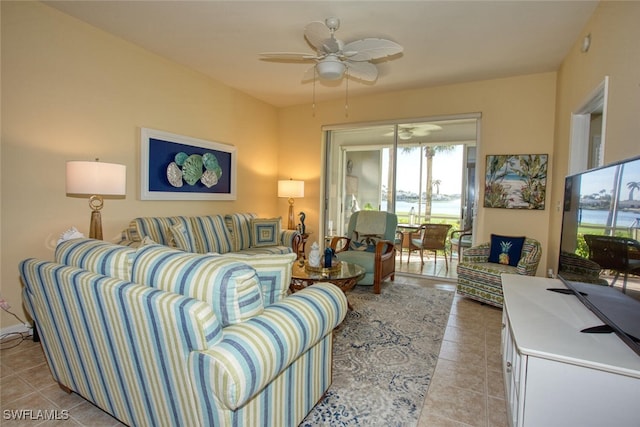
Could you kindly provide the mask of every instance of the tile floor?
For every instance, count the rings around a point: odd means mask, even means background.
[[[436,370],[429,389],[418,425],[431,427],[468,426],[499,427],[507,425],[499,352],[500,336],[501,310],[455,296]],[[0,351],[0,424],[4,426],[44,426],[48,425],[103,426],[118,426],[122,424],[75,394],[66,394],[53,382],[39,344],[26,340],[16,347]],[[39,409],[67,420],[49,421],[27,419],[20,421],[7,419],[10,415],[9,410],[28,409],[34,411],[28,417],[37,417]],[[397,285],[404,283],[419,283],[425,286],[434,286],[454,292],[455,288],[453,282],[435,281],[408,275],[396,275]]]

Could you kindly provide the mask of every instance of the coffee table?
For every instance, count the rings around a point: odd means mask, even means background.
[[[292,269],[292,277],[290,285],[291,292],[295,292],[302,289],[319,282],[328,282],[333,284],[340,288],[345,293],[354,288],[357,283],[365,274],[364,268],[359,265],[340,261],[340,269],[332,272],[322,272],[310,271],[306,269],[303,263],[295,262]],[[349,309],[352,308],[349,302]]]

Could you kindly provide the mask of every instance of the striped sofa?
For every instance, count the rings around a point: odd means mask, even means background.
[[[133,219],[127,228],[122,232],[121,245],[136,247],[146,238],[160,244],[195,253],[216,253],[223,254],[231,252],[239,252],[251,254],[280,254],[293,252],[294,241],[299,234],[296,230],[281,230],[279,218],[269,219],[261,219],[254,213],[234,213],[225,215],[156,217],[141,217]],[[267,235],[267,239],[257,239],[258,229]]]
[[[461,262],[457,265],[457,293],[472,299],[501,308],[503,304],[503,297],[501,277],[502,273],[535,276],[537,268],[541,258],[542,252],[540,243],[536,240],[531,238],[525,238],[520,259],[517,266],[505,265],[488,261],[490,253],[490,242],[485,243],[466,249],[463,254]]]
[[[129,426],[296,426],[324,394],[331,382],[332,330],[345,318],[347,303],[343,292],[329,283],[320,283],[292,295],[286,295],[295,254],[246,256],[256,267],[232,257],[192,254],[159,245],[146,245],[137,249],[90,239],[77,239],[61,243],[56,249],[54,262],[28,259],[20,263],[25,305],[37,325],[45,355],[54,378],[66,391],[74,391]]]

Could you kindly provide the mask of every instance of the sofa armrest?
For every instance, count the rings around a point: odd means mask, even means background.
[[[463,252],[462,263],[484,263],[488,262],[489,257],[490,253],[490,243],[486,242],[469,248]]]
[[[282,230],[281,232],[280,241],[282,246],[284,246],[289,247],[293,249],[294,253],[297,253],[297,249],[294,246],[294,238],[301,234],[296,230]]]
[[[517,265],[518,274],[524,275],[535,276],[536,272],[541,256],[541,248],[539,242],[532,239],[526,239],[523,248],[521,257]]]
[[[226,327],[222,341],[204,351],[193,351],[189,358],[189,363],[192,380],[203,396],[213,396],[221,406],[233,410],[240,407],[260,391],[302,354],[331,332],[345,317],[347,310],[347,302],[344,294],[337,286],[327,283],[318,283],[294,294],[266,308],[263,313],[244,322]]]

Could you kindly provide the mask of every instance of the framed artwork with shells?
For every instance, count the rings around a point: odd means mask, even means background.
[[[141,200],[236,200],[236,148],[230,145],[184,136],[147,128],[141,128]]]

